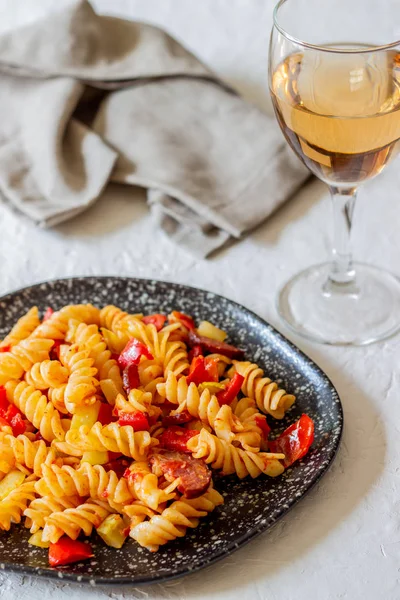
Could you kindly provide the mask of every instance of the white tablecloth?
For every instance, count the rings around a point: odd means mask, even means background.
[[[291,338],[325,370],[336,385],[345,409],[345,432],[336,463],[320,484],[271,531],[208,570],[168,584],[137,588],[84,588],[56,582],[0,573],[0,599],[83,600],[110,598],[166,598],[235,600],[250,599],[318,600],[400,598],[400,489],[399,466],[400,409],[399,386],[400,337],[365,348],[329,348],[308,343],[289,334],[278,319],[275,308],[275,292],[284,281],[300,269],[324,259],[329,249],[330,210],[325,187],[316,180],[250,237],[208,261],[195,260],[153,230],[142,194],[122,187],[112,189],[91,209],[79,218],[50,231],[40,230],[0,206],[0,293],[46,279],[74,275],[114,274],[160,278],[199,286],[225,295],[259,313]],[[99,11],[161,24],[250,99],[269,110],[267,87],[267,48],[273,2],[269,0],[157,0],[97,0],[93,3]],[[400,171],[398,162],[362,189],[355,220],[354,243],[356,258],[399,272],[400,258]],[[0,0],[0,28],[35,19],[56,4],[52,1]]]

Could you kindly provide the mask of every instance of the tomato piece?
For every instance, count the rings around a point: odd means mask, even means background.
[[[235,373],[229,384],[227,388],[217,394],[217,398],[220,405],[231,404],[236,397],[240,391],[244,380],[244,377],[238,373]]]
[[[21,413],[18,410],[18,413],[13,416],[10,420],[10,424],[12,428],[13,432],[13,434],[15,437],[19,435],[24,434],[26,430],[26,424],[22,417]]]
[[[16,416],[16,415],[21,414],[19,410],[15,405],[9,404],[9,405],[4,415],[4,417],[8,422],[12,421],[10,420]]]
[[[168,450],[186,452],[186,453],[190,452],[187,447],[187,442],[194,436],[199,434],[199,432],[195,430],[184,429],[178,426],[172,426],[165,430],[162,434],[159,439],[161,447]]]
[[[185,410],[175,415],[168,415],[163,418],[162,423],[163,427],[168,427],[176,425],[185,424],[193,420],[193,418],[187,410]]]
[[[119,366],[123,369],[133,364],[138,365],[142,356],[144,356],[151,360],[154,358],[146,346],[141,342],[134,338],[130,340],[122,351],[118,358],[118,362]]]
[[[49,319],[50,319],[54,312],[54,311],[51,307],[47,307],[47,308],[44,314],[43,318],[43,322],[48,320]]]
[[[49,549],[49,564],[53,567],[65,565],[69,564],[90,558],[94,556],[92,548],[89,544],[76,540],[72,540],[66,536],[62,536],[57,543],[51,543]]]
[[[0,348],[0,352],[10,352],[11,349],[11,345],[6,345]]]
[[[188,337],[188,343],[192,346],[200,345],[202,349],[204,354],[205,351],[212,353],[216,353],[221,354],[230,358],[239,359],[243,358],[244,354],[244,351],[232,345],[228,344],[224,342],[220,342],[214,339],[203,336],[198,335],[195,331],[190,331]]]
[[[146,415],[140,411],[132,412],[126,413],[128,412],[118,411],[118,418],[119,416],[118,422],[121,426],[128,425],[132,427],[136,431],[148,431],[150,426]]]
[[[113,415],[113,407],[110,405],[106,403],[101,403],[97,419],[102,425],[106,425],[110,423],[114,420]]]
[[[261,430],[265,439],[268,439],[269,434],[271,430],[266,420],[266,419],[265,415],[255,415],[255,422],[256,424]]]
[[[116,353],[112,353],[110,358],[113,360],[116,360],[114,361],[118,362],[119,358],[120,355]]]
[[[154,315],[150,315],[143,317],[142,321],[146,324],[152,324],[156,326],[157,331],[160,331],[163,327],[167,319],[166,315],[160,314],[152,314]]]
[[[169,315],[169,319],[170,323],[174,323],[179,322],[184,327],[188,330],[191,331],[195,329],[195,323],[193,318],[186,314],[178,311],[171,311],[173,312]]]
[[[122,379],[124,388],[127,394],[129,394],[131,390],[139,387],[140,381],[138,367],[136,364],[131,364],[123,370]]]
[[[288,427],[277,439],[270,442],[269,447],[271,452],[283,453],[286,456],[283,462],[285,467],[288,467],[298,460],[304,457],[308,451],[314,439],[314,424],[311,418],[304,414],[300,418],[300,419]]]

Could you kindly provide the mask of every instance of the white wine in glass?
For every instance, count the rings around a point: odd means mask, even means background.
[[[281,0],[275,10],[270,49],[270,92],[279,124],[289,144],[312,173],[329,185],[333,202],[334,245],[332,262],[311,267],[288,282],[279,296],[278,308],[282,317],[296,331],[311,339],[330,344],[366,344],[391,335],[400,328],[400,282],[391,274],[370,266],[352,263],[349,239],[357,186],[377,175],[400,153],[400,43],[392,30],[391,1],[345,0]]]

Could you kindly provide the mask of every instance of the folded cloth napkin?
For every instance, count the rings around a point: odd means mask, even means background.
[[[309,174],[291,154],[275,122],[239,96],[190,53],[166,33],[154,26],[96,14],[87,0],[79,0],[37,22],[0,35],[0,190],[5,200],[40,225],[52,226],[76,215],[94,202],[109,181],[147,187],[151,209],[162,229],[174,240],[198,256],[205,256],[225,243],[231,236],[238,238],[265,219],[303,184]]]

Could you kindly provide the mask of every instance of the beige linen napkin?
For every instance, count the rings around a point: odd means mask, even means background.
[[[80,0],[38,22],[0,36],[0,190],[6,201],[40,225],[51,226],[76,215],[94,202],[109,181],[142,186],[148,189],[148,201],[159,225],[174,240],[198,256],[205,256],[226,242],[231,236],[238,238],[261,222],[294,193],[309,174],[291,154],[274,120],[243,100],[189,52],[163,31],[150,25],[97,15],[86,0]]]

